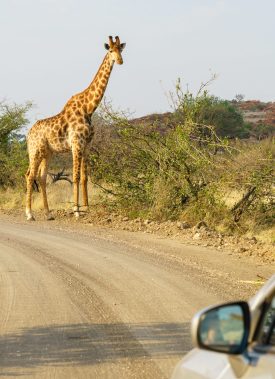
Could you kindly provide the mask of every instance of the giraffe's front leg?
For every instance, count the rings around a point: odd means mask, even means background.
[[[26,196],[26,211],[25,209],[26,216],[28,221],[34,221],[35,219],[32,213],[31,204],[32,192],[33,188],[32,188],[34,180],[33,174],[32,176],[29,168],[25,176],[26,178],[26,189],[27,187]]]
[[[82,154],[80,150],[81,149],[73,149],[73,181],[74,201],[74,205],[73,209],[75,217],[78,219],[80,215],[79,210],[79,191],[80,173],[82,157]]]
[[[39,180],[42,193],[44,208],[45,213],[47,220],[54,220],[54,218],[51,213],[49,209],[47,198],[46,187],[47,174],[48,170],[48,166],[50,158],[50,155],[48,155],[48,157],[43,159],[40,165],[40,169]]]

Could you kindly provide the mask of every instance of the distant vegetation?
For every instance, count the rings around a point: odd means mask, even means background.
[[[152,115],[132,120],[125,115],[114,111],[109,103],[102,107],[100,112],[93,117],[96,133],[91,153],[91,181],[102,190],[104,206],[133,218],[137,217],[161,220],[173,219],[185,220],[191,223],[196,223],[203,220],[213,227],[225,230],[244,232],[250,229],[265,228],[274,224],[274,161],[275,155],[274,134],[275,106],[258,102],[244,102],[242,95],[238,95],[234,101],[227,101],[209,95],[206,86],[202,86],[196,95],[182,89],[179,81],[174,92],[171,96],[174,110],[163,115]],[[28,122],[26,115],[31,105],[8,105],[3,102],[0,106],[0,188],[14,187],[24,191],[24,177],[28,164],[25,136],[21,133]],[[71,166],[68,162],[68,156],[57,156],[52,163],[52,171],[56,173]]]

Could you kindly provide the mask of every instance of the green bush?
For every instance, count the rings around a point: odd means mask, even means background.
[[[99,136],[94,142],[94,151],[91,156],[92,170],[91,169],[92,180],[107,192],[106,203],[131,217],[149,217],[160,220],[175,219],[185,219],[193,223],[204,220],[213,227],[239,228],[253,217],[263,224],[272,218],[271,216],[274,196],[272,183],[274,160],[274,147],[271,142],[252,145],[223,137],[230,136],[225,126],[226,122],[241,133],[244,127],[240,114],[236,113],[227,102],[223,102],[210,96],[204,88],[195,96],[188,92],[184,93],[178,86],[177,94],[174,98],[175,111],[170,115],[171,119],[166,130],[157,123],[132,122],[125,115],[114,112],[109,105],[100,113],[105,122],[101,126]],[[226,205],[226,193],[234,189],[240,196],[233,206]],[[238,119],[242,125],[238,129]],[[223,117],[227,111],[228,117]]]
[[[176,112],[171,115],[174,127],[167,130],[163,133],[156,124],[133,124],[126,118],[108,109],[103,115],[108,126],[108,130],[112,132],[109,137],[99,140],[96,147],[97,153],[91,156],[93,181],[107,187],[107,191],[113,194],[113,204],[125,210],[134,210],[135,215],[139,212],[160,219],[177,218],[187,206],[198,201],[201,191],[205,191],[205,187],[210,185],[215,179],[215,170],[216,164],[220,164],[216,154],[220,151],[226,152],[229,148],[227,140],[219,138],[213,126],[200,122],[198,115],[202,114],[210,98],[206,91],[200,91],[195,98],[189,92],[181,98],[178,96],[179,103]]]
[[[29,103],[25,105],[8,105],[4,103],[0,103],[0,186],[4,187],[22,185],[24,181],[24,175],[27,169],[28,162],[25,136],[21,133],[23,128],[27,125],[28,121],[26,115],[32,104]]]

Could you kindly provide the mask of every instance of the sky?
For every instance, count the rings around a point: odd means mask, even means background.
[[[274,24],[275,0],[105,0],[0,0],[0,33],[1,37],[0,52],[0,99],[10,103],[24,103],[31,100],[35,105],[30,116],[31,121],[53,115],[59,112],[70,97],[86,88],[93,78],[105,55],[104,43],[108,41],[108,35],[119,35],[121,42],[127,42],[123,52],[124,64],[114,66],[105,96],[112,103],[115,109],[127,110],[135,117],[171,110],[167,93],[174,90],[176,81],[180,78],[184,89],[187,85],[190,90],[196,92],[202,82],[206,82],[213,74],[217,74],[217,78],[209,88],[210,93],[225,99],[233,99],[236,94],[244,94],[246,99],[259,99],[263,101],[275,101],[275,28]]]

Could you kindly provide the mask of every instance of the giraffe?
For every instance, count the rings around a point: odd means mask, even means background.
[[[34,220],[31,207],[32,193],[32,189],[35,178],[37,177],[41,188],[45,215],[48,220],[52,220],[53,217],[49,209],[46,190],[46,180],[50,160],[53,154],[71,151],[73,160],[73,182],[74,204],[73,210],[76,218],[79,218],[79,184],[81,179],[83,199],[83,205],[88,207],[87,176],[87,158],[89,146],[92,140],[94,132],[91,121],[91,117],[97,108],[102,98],[107,86],[109,78],[115,62],[120,65],[124,63],[121,53],[126,44],[120,43],[120,39],[117,35],[114,42],[112,36],[109,36],[109,44],[105,43],[105,47],[107,52],[94,78],[88,87],[83,91],[71,97],[64,107],[62,111],[55,116],[40,120],[35,123],[30,130],[27,137],[27,142],[29,158],[29,166],[26,176],[27,193],[26,194],[26,214],[27,220]]]

